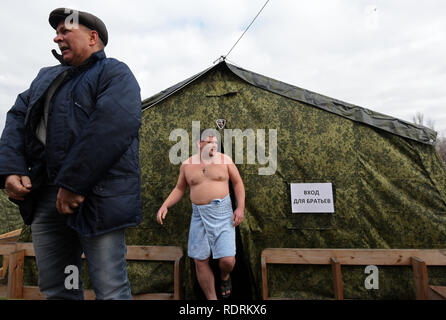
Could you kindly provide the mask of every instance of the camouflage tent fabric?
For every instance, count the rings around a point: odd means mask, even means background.
[[[253,300],[261,297],[260,253],[264,248],[273,247],[320,248],[443,248],[446,243],[446,177],[443,165],[434,147],[436,133],[432,130],[295,87],[223,62],[144,101],[143,124],[141,132],[141,161],[143,169],[145,216],[143,227],[134,230],[136,240],[144,238],[151,244],[180,245],[187,251],[187,237],[191,208],[187,197],[170,209],[164,226],[157,225],[154,217],[159,206],[175,185],[180,166],[169,162],[169,151],[177,141],[168,140],[171,132],[178,128],[185,129],[192,140],[192,121],[200,121],[201,128],[216,128],[216,119],[226,119],[226,128],[255,131],[264,128],[267,138],[270,129],[277,129],[277,169],[273,175],[260,175],[258,170],[267,165],[247,163],[246,142],[244,146],[244,163],[237,164],[246,188],[246,219],[239,227],[240,237],[238,262],[245,266],[241,280],[244,286],[250,286]],[[272,297],[333,298],[330,266],[295,266],[271,265],[269,273],[269,284]],[[343,268],[345,298],[414,298],[410,268],[382,268],[380,290],[365,290],[364,285],[364,268]],[[331,182],[334,188],[335,214],[299,214],[291,212],[290,183]],[[429,268],[431,283],[446,283],[446,273]],[[186,285],[186,292],[193,293],[191,280]],[[189,276],[194,275],[190,264]]]
[[[0,219],[0,235],[17,229],[22,228],[23,221],[19,213],[16,205],[9,201],[5,190],[0,190],[0,206],[1,210]]]
[[[156,212],[175,185],[181,164],[171,162],[169,156],[180,138],[171,132],[185,132],[189,143],[187,149],[175,149],[175,153],[185,157],[192,154],[192,124],[199,122],[201,128],[217,128],[216,119],[226,119],[225,128],[247,132],[252,129],[256,144],[255,161],[248,161],[247,138],[243,140],[243,161],[237,165],[246,188],[245,220],[237,229],[237,263],[234,272],[234,298],[261,299],[261,280],[260,253],[266,248],[444,248],[446,244],[446,176],[444,167],[434,146],[436,133],[432,130],[286,84],[243,69],[223,61],[143,101],[143,123],[140,133],[140,159],[142,170],[144,219],[139,227],[126,229],[127,245],[173,245],[182,247],[186,255],[191,206],[187,192],[181,201],[169,210],[163,227],[156,222]],[[270,295],[276,297],[327,299],[333,298],[332,280],[330,266],[273,265],[268,267]],[[343,267],[344,297],[348,299],[414,299],[411,268],[380,267],[380,290],[368,290],[364,288],[364,267]],[[333,186],[335,213],[293,213],[291,209],[290,183],[330,182]],[[149,263],[129,262],[128,267],[133,294],[173,290],[173,266],[166,263]],[[185,298],[190,299],[203,299],[196,280],[193,262],[186,257],[184,280]],[[277,161],[262,162],[257,152],[269,154],[273,129],[277,132]],[[430,283],[446,285],[446,270],[429,268]],[[258,171],[269,166],[274,169],[272,174],[261,175]],[[31,270],[27,281],[35,281],[35,271]],[[22,241],[31,239],[25,230]],[[264,138],[259,134],[262,130],[267,134]],[[222,131],[223,147],[226,142]],[[236,151],[225,149],[225,153]]]

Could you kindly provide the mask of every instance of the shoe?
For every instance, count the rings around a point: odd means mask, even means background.
[[[230,277],[226,280],[221,280],[221,294],[223,299],[225,299],[229,298],[232,292],[232,286],[231,277],[229,276]],[[226,292],[229,291],[229,293]]]

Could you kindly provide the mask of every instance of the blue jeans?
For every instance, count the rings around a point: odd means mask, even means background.
[[[132,299],[126,268],[126,259],[125,228],[95,237],[80,237],[76,232],[66,225],[66,216],[59,214],[56,208],[56,203],[58,187],[54,186],[46,186],[36,190],[35,199],[34,216],[31,226],[32,236],[38,271],[38,280],[40,291],[45,293],[47,299],[60,299],[83,300],[83,293],[81,276],[82,272],[81,256],[84,251],[87,262],[88,271],[97,300],[110,300],[114,299],[125,300]],[[79,273],[79,280],[78,289],[71,289],[69,284],[67,289],[65,283],[67,278],[72,288],[74,272],[65,269],[70,265],[77,266]]]

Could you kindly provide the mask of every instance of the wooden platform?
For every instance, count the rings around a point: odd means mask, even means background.
[[[267,264],[290,264],[313,265],[331,265],[333,278],[333,289],[335,299],[344,300],[341,267],[343,265],[354,265],[365,266],[369,265],[384,266],[411,266],[413,271],[414,288],[416,299],[422,300],[446,297],[445,287],[428,286],[428,277],[427,266],[446,266],[446,249],[317,249],[295,248],[267,248],[262,251],[261,258],[262,280],[263,299],[266,300],[270,299],[268,288]]]
[[[23,270],[25,257],[35,257],[34,249],[32,243],[0,242],[0,253],[4,258],[4,262],[7,261],[9,271],[8,274],[8,282],[7,286],[0,286],[0,296],[10,299],[19,299],[38,300],[45,299],[44,294],[40,292],[39,288],[35,286],[23,286]],[[127,246],[127,260],[154,261],[169,261],[174,263],[174,293],[152,293],[136,295],[132,296],[134,300],[179,300],[183,298],[183,285],[182,276],[184,260],[182,248],[173,246]],[[84,290],[84,298],[88,300],[96,299],[93,290]],[[1,269],[5,270],[5,266]]]

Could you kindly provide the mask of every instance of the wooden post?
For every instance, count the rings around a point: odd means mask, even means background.
[[[428,300],[428,277],[426,263],[421,259],[417,257],[411,257],[412,268],[413,270],[413,275],[415,291],[415,296],[417,300]]]
[[[175,260],[174,269],[174,300],[182,300],[183,298],[183,287],[182,289],[183,282],[182,278],[183,279],[182,275],[183,271],[183,261],[184,261],[183,257],[180,257]]]
[[[336,258],[332,257],[330,259],[332,269],[333,279],[333,283],[335,299],[338,300],[342,300],[344,299],[343,294],[343,287],[341,270],[341,266],[339,262]]]
[[[14,252],[9,255],[9,270],[8,277],[7,298],[12,299],[23,298],[23,272],[25,252],[24,250]]]
[[[266,258],[267,257],[263,256],[261,258],[261,262],[262,280],[262,292],[263,300],[268,300],[268,288],[267,271]]]
[[[3,265],[1,269],[0,267],[0,281],[2,278],[3,280],[6,275],[8,267],[9,261],[8,255],[3,255]]]

